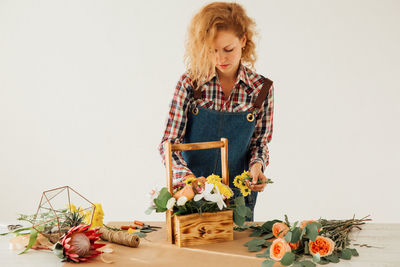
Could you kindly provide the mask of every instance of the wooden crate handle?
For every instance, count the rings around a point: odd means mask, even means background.
[[[172,176],[172,151],[186,151],[208,149],[217,148],[221,148],[221,159],[222,181],[224,184],[229,186],[229,180],[228,157],[228,140],[222,137],[220,141],[215,141],[194,143],[178,144],[171,144],[170,141],[166,141],[164,144],[165,163],[167,175],[167,187],[172,196],[173,191]],[[167,210],[166,216],[167,232],[167,238],[170,243],[175,243],[173,233],[172,211]]]

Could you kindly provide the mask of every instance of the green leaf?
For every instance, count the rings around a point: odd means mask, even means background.
[[[253,237],[260,237],[262,234],[262,230],[257,230],[255,231],[251,234],[248,236]]]
[[[320,261],[320,255],[321,254],[317,253],[313,255],[313,260],[315,263],[319,263]]]
[[[295,258],[295,254],[291,252],[286,252],[281,260],[281,264],[285,266],[289,266],[290,265],[294,262]]]
[[[264,223],[261,227],[267,231],[270,232],[272,232],[272,228],[273,224],[275,224],[277,222],[282,222],[279,220],[271,220],[273,221],[268,221]]]
[[[359,256],[359,254],[356,249],[350,249],[350,250],[352,254],[352,256]]]
[[[264,257],[269,258],[269,246],[264,252],[260,254],[256,254],[256,257]]]
[[[233,217],[234,222],[237,226],[242,227],[244,225],[245,221],[245,217],[239,215],[236,210],[233,210],[233,213],[234,217],[233,215],[234,219]]]
[[[235,205],[238,206],[245,206],[245,201],[243,196],[238,196],[240,197],[236,197],[234,200]]]
[[[341,258],[346,260],[350,260],[352,255],[352,251],[351,250],[346,248],[347,249],[343,249],[341,254]]]
[[[255,238],[245,243],[244,246],[259,246],[264,245],[266,241],[264,240],[266,239],[264,239]]]
[[[146,209],[145,214],[147,215],[149,215],[155,210],[157,209],[154,207],[148,207],[150,208]]]
[[[262,262],[261,267],[273,267],[273,266],[275,263],[275,261],[270,260],[266,260]]]
[[[316,265],[316,264],[310,261],[306,260],[300,262],[298,262],[302,264],[302,266],[307,267],[315,267]]]
[[[332,254],[323,258],[325,258],[325,259],[333,263],[337,263],[341,261],[340,260],[339,258],[336,254]]]
[[[249,207],[246,207],[246,215],[244,215],[248,218],[251,218],[253,214],[253,213]]]
[[[61,259],[65,259],[65,257],[63,251],[63,247],[58,241],[53,247],[53,251],[57,257],[59,257]]]
[[[263,238],[267,240],[268,239],[270,239],[274,237],[275,236],[271,233],[269,233],[263,236]]]
[[[238,205],[237,207],[236,205],[236,210],[239,215],[245,217],[247,213],[246,206],[242,205]]]
[[[142,238],[146,237],[146,234],[142,232],[136,232],[132,234],[139,236],[138,237]]]
[[[250,245],[248,247],[248,251],[253,252],[257,252],[261,250],[262,248],[262,246]]]
[[[318,262],[318,264],[323,265],[329,264],[331,262],[327,260],[326,261],[323,257],[322,259],[321,257],[320,262]]]
[[[292,231],[292,237],[290,243],[295,243],[299,241],[300,240],[301,230],[302,232],[301,228],[297,227],[295,227]]]
[[[315,241],[317,236],[318,236],[318,229],[321,227],[319,223],[311,222],[313,223],[308,223],[306,226],[306,234],[308,238],[312,241]]]
[[[163,187],[160,192],[158,196],[154,201],[155,205],[156,203],[157,208],[162,209],[162,210],[165,209],[164,212],[166,209],[166,205],[168,201],[172,196],[171,195],[166,187]]]
[[[25,250],[20,253],[19,254],[19,255],[23,254],[29,250],[34,244],[36,240],[38,235],[38,231],[36,229],[32,229],[30,235],[29,242]]]
[[[291,242],[292,236],[292,232],[290,231],[288,232],[287,233],[284,238],[287,242]]]

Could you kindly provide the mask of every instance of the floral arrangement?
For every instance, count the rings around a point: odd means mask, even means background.
[[[246,180],[252,181],[250,172],[245,171],[240,175],[236,176],[234,180],[234,185],[241,190],[242,195],[235,198],[232,203],[226,204],[224,200],[230,200],[234,194],[230,187],[222,183],[222,179],[218,175],[212,174],[207,177],[198,177],[200,178],[191,177],[184,180],[184,181],[173,186],[173,192],[171,195],[166,187],[159,189],[153,189],[150,195],[150,207],[146,210],[146,214],[149,214],[153,211],[160,212],[164,212],[168,210],[172,211],[173,215],[181,215],[197,213],[201,214],[204,212],[215,212],[227,209],[233,209],[234,215],[234,221],[237,226],[243,226],[246,217],[250,218],[252,214],[250,209],[245,206],[244,197],[251,193],[251,190],[247,187]],[[270,183],[273,181],[269,180],[266,182]]]
[[[72,203],[67,206],[68,209],[58,210],[58,222],[54,218],[54,211],[49,211],[34,215],[27,215],[21,214],[17,220],[30,222],[33,226],[22,228],[21,224],[17,226],[10,232],[1,234],[4,235],[14,232],[17,236],[29,234],[29,240],[25,250],[18,254],[24,254],[30,249],[40,249],[51,250],[64,261],[84,262],[103,253],[97,249],[104,246],[105,244],[96,243],[100,235],[98,226],[102,226],[104,213],[100,203],[95,203],[95,210],[92,217],[92,212],[88,210],[77,209]],[[38,216],[45,223],[33,227]]]
[[[245,171],[240,175],[238,175],[235,177],[233,182],[235,187],[239,188],[243,196],[247,196],[247,195],[251,194],[251,189],[247,186],[247,182],[251,183],[253,179],[250,172],[249,171]],[[274,182],[270,179],[267,179],[264,183],[273,183]],[[260,184],[264,182],[260,181],[262,180],[258,180],[257,184]]]
[[[254,232],[249,236],[257,237],[252,240],[244,244],[250,252],[261,251],[264,247],[266,248],[264,252],[255,256],[268,258],[262,263],[262,267],[271,267],[277,262],[284,266],[309,267],[315,266],[318,264],[338,263],[341,259],[350,260],[352,256],[358,256],[357,250],[353,248],[347,248],[350,244],[348,236],[351,230],[355,228],[362,229],[358,227],[371,219],[365,217],[361,219],[339,220],[331,220],[321,219],[317,221],[311,220],[299,222],[296,222],[291,226],[285,214],[285,222],[277,220],[268,221],[260,226],[256,225],[247,225],[243,227],[238,227],[234,230],[242,231],[246,229],[250,229]],[[309,256],[312,260],[304,259]]]

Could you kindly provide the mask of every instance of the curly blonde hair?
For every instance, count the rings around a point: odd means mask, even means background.
[[[184,59],[188,73],[194,83],[201,84],[210,79],[215,74],[215,66],[212,59],[214,54],[212,50],[212,44],[219,30],[232,31],[240,40],[245,34],[247,38],[246,44],[242,52],[241,62],[253,70],[256,59],[255,44],[253,40],[256,33],[254,20],[248,17],[243,7],[237,3],[217,2],[213,2],[203,7],[198,13],[194,15],[188,28],[188,32],[186,42],[186,49]]]

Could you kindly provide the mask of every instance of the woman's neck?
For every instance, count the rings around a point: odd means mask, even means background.
[[[218,77],[218,78],[220,81],[231,82],[235,82],[238,74],[239,69],[239,65],[234,72],[230,73],[225,73],[227,74],[220,72],[217,68],[216,70]]]

